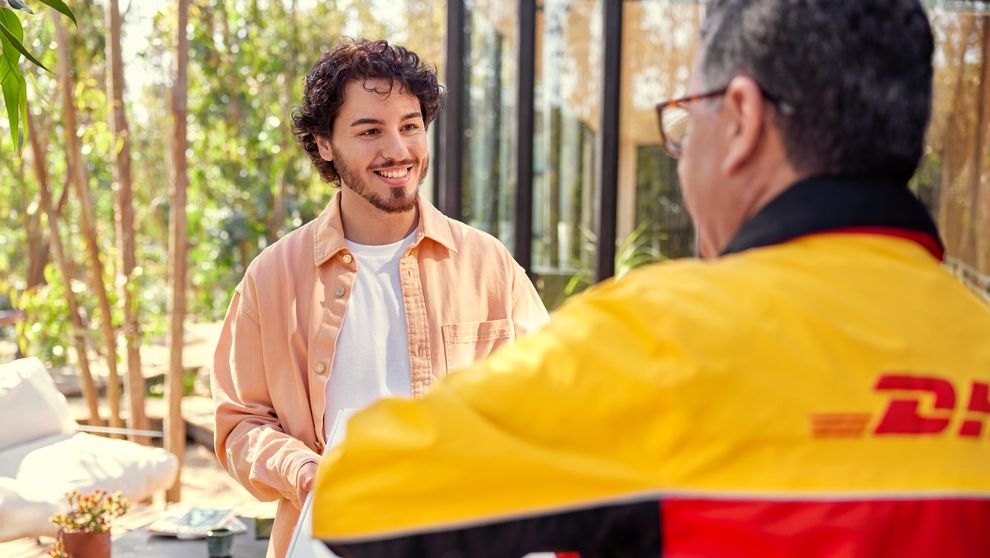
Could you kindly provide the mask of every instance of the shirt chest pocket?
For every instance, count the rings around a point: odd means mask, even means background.
[[[484,358],[501,346],[514,338],[514,328],[511,320],[507,319],[489,321],[458,323],[443,325],[442,331],[447,373],[467,366],[475,361]]]

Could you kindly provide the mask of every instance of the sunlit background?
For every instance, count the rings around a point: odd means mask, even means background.
[[[430,130],[434,162],[422,192],[448,213],[495,235],[521,258],[550,308],[603,277],[654,261],[694,255],[694,231],[680,197],[675,163],[662,151],[652,106],[685,90],[705,8],[698,2],[667,0],[625,0],[618,25],[609,23],[606,12],[616,6],[603,0],[462,0],[460,21],[450,22],[451,4],[437,0],[195,0],[191,4],[188,108],[190,319],[199,323],[219,320],[246,265],[267,245],[317,215],[332,195],[332,188],[320,181],[294,143],[287,121],[301,94],[302,78],[319,55],[344,36],[383,38],[409,46],[437,69],[449,92],[446,110]],[[990,91],[990,9],[987,2],[927,2],[937,40],[934,110],[924,160],[911,185],[936,218],[948,247],[948,266],[984,295],[990,292]],[[169,99],[176,45],[175,4],[167,1],[120,0],[125,23],[122,42],[134,177],[138,274],[135,281],[144,339],[162,341],[167,321],[167,225],[169,205],[171,125]],[[100,317],[89,281],[77,199],[66,195],[58,223],[76,266],[67,281],[52,264],[46,247],[47,224],[38,202],[39,172],[28,144],[17,157],[2,119],[0,128],[0,309],[14,307],[28,314],[17,333],[23,350],[58,365],[70,358],[64,288],[77,292],[89,330],[97,334]],[[68,28],[78,127],[108,284],[120,284],[112,166],[114,146],[108,122],[103,2],[70,2],[80,25]],[[54,75],[25,65],[35,138],[43,145],[45,178],[59,199],[67,184],[64,112]],[[25,44],[51,68],[57,67],[51,10],[24,17]],[[614,248],[613,269],[602,271],[601,246]],[[532,164],[520,168],[520,147],[532,146]],[[522,138],[518,125],[531,113],[532,134]],[[531,212],[520,211],[519,196],[530,196]],[[606,54],[621,51],[619,67],[609,65]],[[614,221],[614,230],[600,230],[603,215]],[[605,94],[610,80],[618,82],[618,95]],[[532,101],[532,111],[520,110],[519,100]],[[532,26],[525,23],[524,10],[532,10]],[[460,46],[451,51],[452,28]],[[460,110],[452,126],[451,110]]]

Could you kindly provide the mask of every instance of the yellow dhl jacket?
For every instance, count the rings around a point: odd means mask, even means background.
[[[584,558],[595,556],[990,556],[990,308],[940,266],[941,244],[924,210],[903,185],[818,177],[795,185],[746,223],[722,257],[712,262],[680,261],[651,267],[600,286],[562,306],[546,328],[445,379],[424,400],[385,400],[356,415],[348,424],[346,440],[322,462],[315,489],[313,533],[341,556],[417,556],[516,557],[535,551],[573,552]]]

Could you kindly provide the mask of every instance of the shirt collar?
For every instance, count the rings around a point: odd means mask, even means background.
[[[340,192],[338,191],[318,217],[316,223],[314,247],[314,265],[319,266],[340,252],[347,249],[340,212]],[[420,195],[418,199],[419,218],[414,245],[418,245],[422,239],[427,238],[440,244],[453,253],[457,252],[456,247],[447,218]]]
[[[944,246],[935,225],[926,209],[903,182],[891,180],[858,178],[840,176],[818,176],[799,181],[780,194],[745,222],[723,251],[722,255],[737,253],[749,249],[782,243],[804,235],[827,232],[838,232],[887,235],[909,239],[922,245],[940,262],[944,257]]]

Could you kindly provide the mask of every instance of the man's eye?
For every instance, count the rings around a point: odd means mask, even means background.
[[[377,135],[380,133],[379,130],[375,129],[369,129],[364,131],[359,135],[364,136],[368,136],[368,137]]]
[[[403,129],[407,131],[414,131],[419,129],[419,125],[414,123],[404,125]]]

